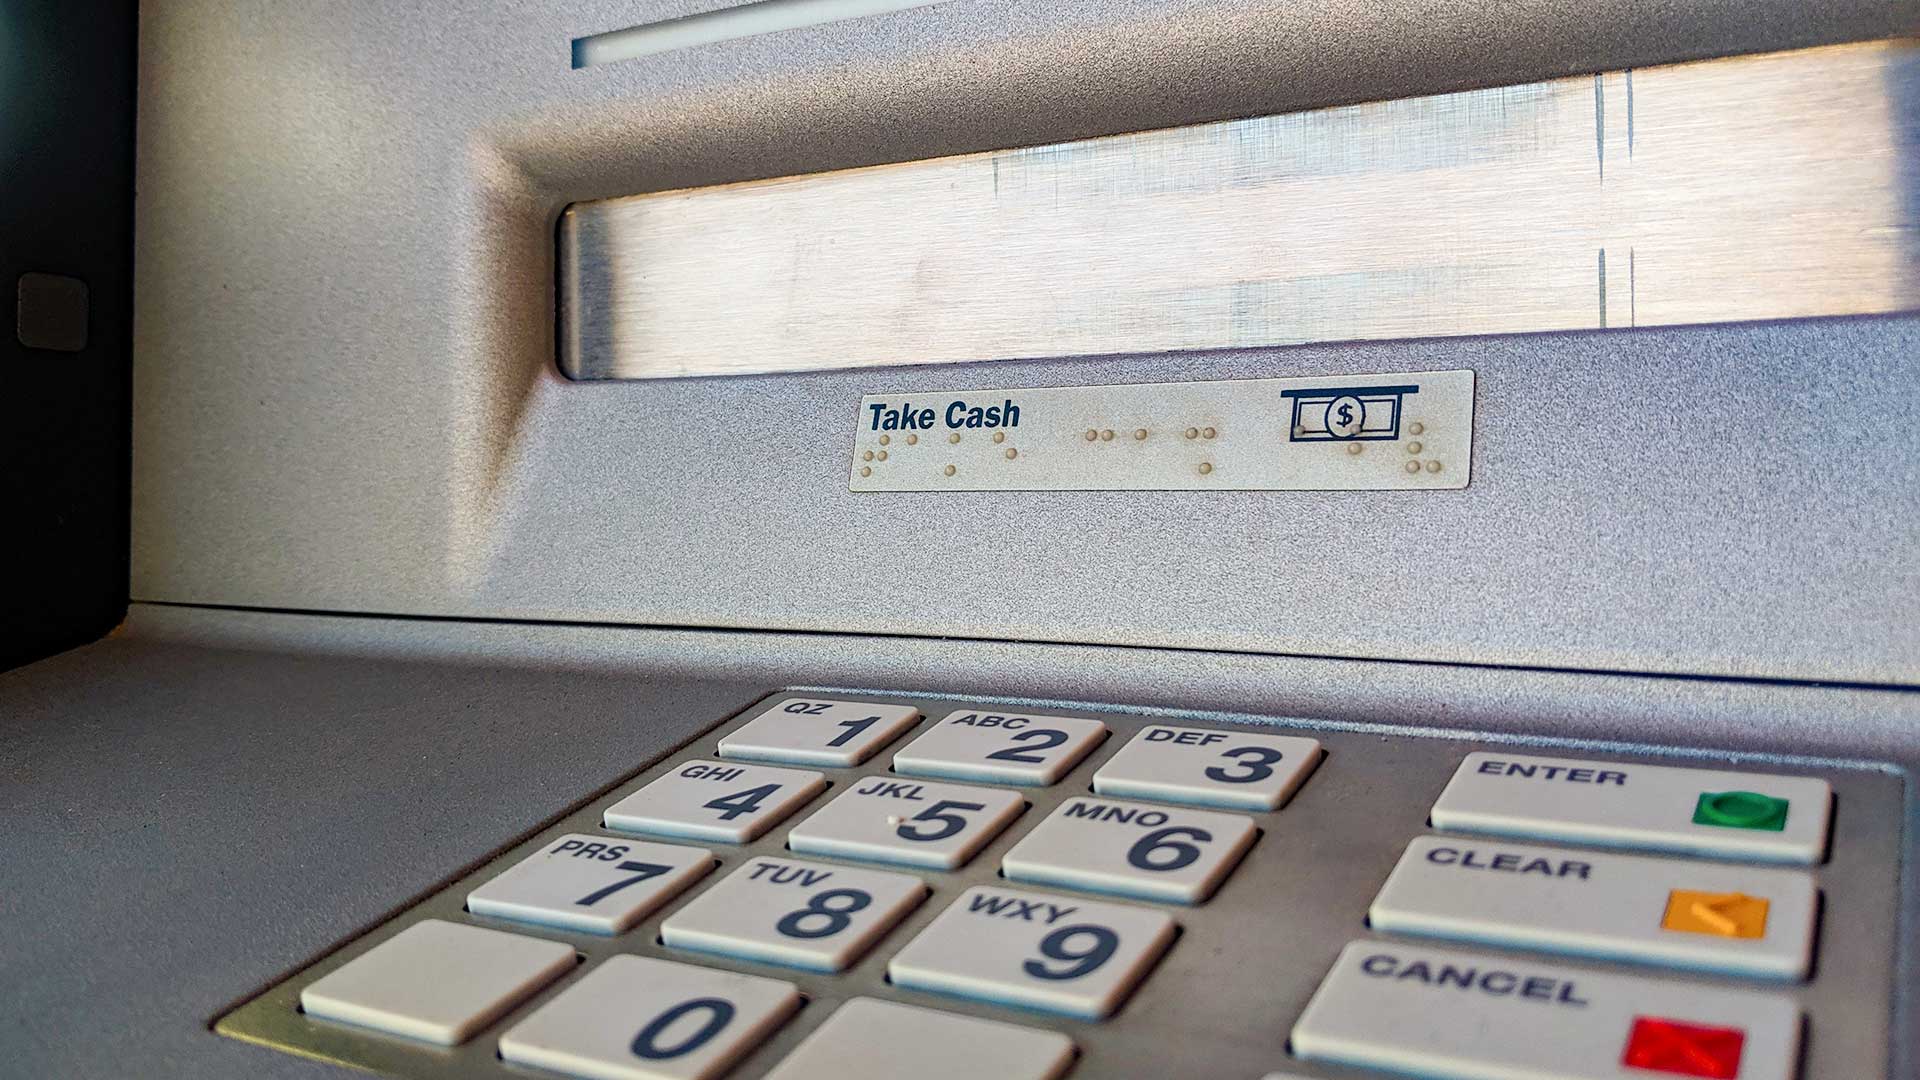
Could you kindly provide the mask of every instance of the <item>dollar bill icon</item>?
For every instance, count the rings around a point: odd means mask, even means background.
[[[1398,439],[1404,397],[1420,392],[1417,385],[1333,387],[1281,391],[1281,396],[1292,400],[1290,441],[1381,441]]]

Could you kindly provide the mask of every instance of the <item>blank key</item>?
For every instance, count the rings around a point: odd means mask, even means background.
[[[565,944],[438,920],[426,920],[408,928],[307,987],[301,994],[301,1007],[308,1015],[366,1026],[389,1033],[443,1045],[458,1045],[576,964],[576,950]]]
[[[767,1076],[767,1080],[894,1080],[903,1076],[919,1080],[1051,1080],[1064,1075],[1074,1061],[1074,1042],[1064,1035],[870,998],[858,998],[842,1006]]]

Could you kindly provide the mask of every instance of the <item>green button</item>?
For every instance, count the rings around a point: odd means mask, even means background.
[[[1734,791],[1721,793],[1705,792],[1700,794],[1692,820],[1696,824],[1755,830],[1783,831],[1787,818],[1790,801],[1752,792]]]

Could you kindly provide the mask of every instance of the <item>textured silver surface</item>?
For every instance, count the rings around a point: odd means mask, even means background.
[[[1068,799],[1088,792],[1094,773],[1154,717],[1074,706],[1049,714],[1101,716],[1113,733],[1087,758],[1052,787],[1021,789],[1029,808],[958,872],[912,871],[933,893],[844,973],[824,975],[671,949],[658,941],[660,923],[755,856],[785,856],[786,831],[864,776],[887,775],[889,753],[912,740],[908,731],[863,767],[825,769],[831,787],[751,845],[710,844],[721,866],[627,933],[608,939],[476,917],[463,910],[466,893],[567,832],[599,832],[600,813],[625,793],[694,758],[712,758],[714,741],[745,717],[722,724],[621,785],[218,1021],[225,1034],[404,1077],[506,1076],[494,1059],[497,1036],[574,983],[577,973],[544,990],[453,1052],[308,1018],[296,1009],[302,988],[424,917],[470,923],[566,942],[584,955],[583,971],[612,955],[630,953],[786,980],[806,994],[806,1007],[729,1075],[760,1077],[845,1000],[865,995],[1064,1032],[1080,1047],[1075,1080],[1186,1076],[1207,1080],[1251,1080],[1281,1066],[1319,1075],[1286,1055],[1287,1034],[1341,946],[1368,934],[1364,912],[1410,839],[1423,834],[1428,809],[1474,741],[1355,731],[1316,731],[1327,753],[1298,794],[1279,812],[1251,814],[1262,833],[1216,894],[1199,906],[1123,901],[1172,915],[1181,936],[1113,1018],[1082,1022],[896,987],[885,979],[886,963],[969,887],[1006,884],[996,871],[1003,856]],[[1819,771],[1852,812],[1836,821],[1831,860],[1815,869],[1831,929],[1822,938],[1821,967],[1808,983],[1790,986],[1578,960],[1570,966],[1652,975],[1664,981],[1763,990],[1793,998],[1809,1013],[1806,1078],[1886,1076],[1893,957],[1883,944],[1893,934],[1900,836],[1887,820],[1897,815],[1900,782],[1879,770],[1769,762],[1762,771]],[[918,705],[922,732],[960,702],[883,692],[865,695]],[[810,857],[809,861],[871,867],[871,863]],[[1038,886],[1035,891],[1072,897],[1076,891]],[[1271,720],[1248,725],[1272,732]]]
[[[1677,760],[1724,763],[1733,750],[1779,764],[1782,754],[1895,761],[1908,775],[1920,761],[1920,695],[1903,692],[1097,647],[813,635],[508,625],[211,611],[139,605],[115,638],[0,677],[0,877],[9,891],[8,919],[36,932],[0,936],[0,974],[14,990],[4,1073],[25,1076],[345,1077],[348,1073],[210,1035],[211,1020],[504,847],[775,685],[800,683],[965,694],[1046,704],[1105,702],[1232,722],[1264,717],[1318,717],[1297,725],[1339,731],[1372,724],[1387,739],[1401,724],[1487,745],[1520,741],[1582,754],[1681,744],[1702,748]],[[1878,819],[1903,834],[1896,1046],[1895,1076],[1911,1075],[1920,1015],[1914,833],[1920,814],[1908,783],[1903,820]],[[1357,897],[1379,881],[1342,886]]]
[[[1447,505],[1325,495],[980,498],[942,506],[942,529],[914,505],[860,506],[845,493],[843,418],[872,381],[835,375],[570,386],[553,369],[554,221],[576,201],[1464,89],[1716,55],[1913,33],[1920,19],[1914,0],[1703,0],[1689,4],[1315,0],[970,0],[573,71],[571,38],[723,5],[686,0],[559,5],[160,1],[142,6],[136,267],[133,595],[148,599],[351,611],[985,636],[1859,680],[1914,680],[1920,653],[1892,597],[1917,591],[1911,438],[1920,335],[1910,320],[1491,339],[999,365],[993,377],[1034,384],[1471,367],[1483,377],[1475,487]],[[890,387],[978,385],[972,369],[924,368],[885,376]],[[1340,583],[1360,578],[1378,604],[1362,619]]]
[[[872,168],[575,204],[559,223],[561,369],[574,378],[649,378],[1272,345],[1312,341],[1429,337],[1876,313],[1920,308],[1920,208],[1901,181],[1920,168],[1910,109],[1920,96],[1920,47],[1907,40],[1715,60]]]

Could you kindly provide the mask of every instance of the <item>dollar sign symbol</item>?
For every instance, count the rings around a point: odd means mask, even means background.
[[[1342,428],[1350,427],[1353,423],[1352,407],[1350,404],[1342,403],[1338,410],[1340,424]]]

